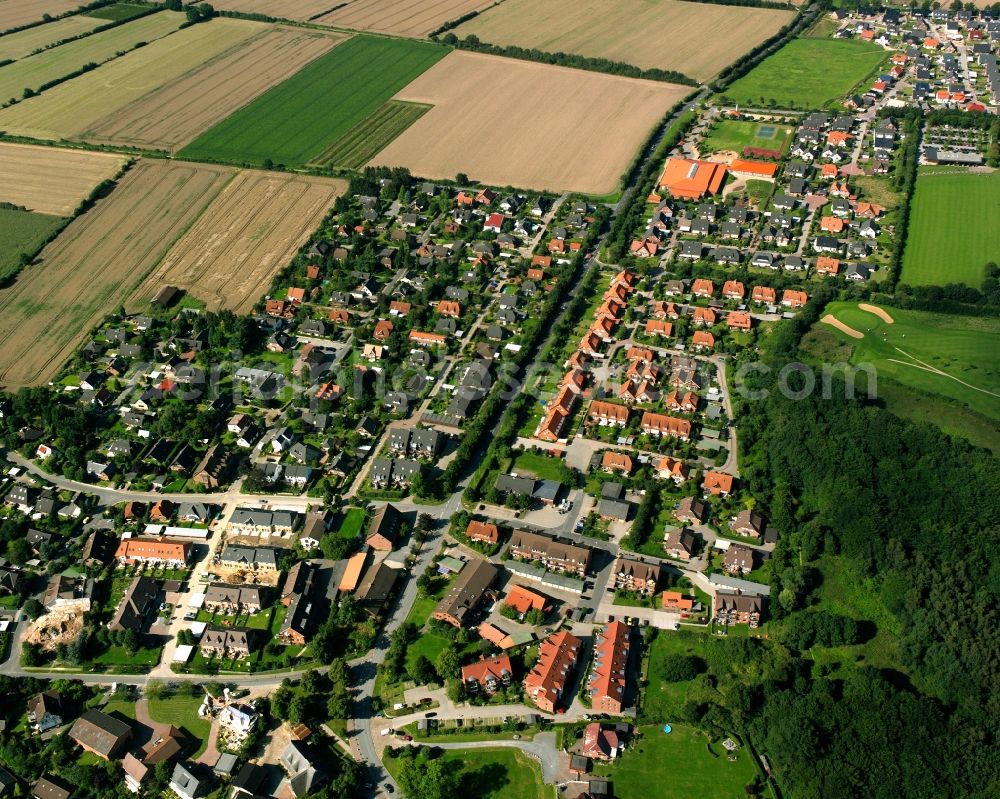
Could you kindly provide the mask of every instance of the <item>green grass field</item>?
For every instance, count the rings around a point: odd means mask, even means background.
[[[42,48],[48,47],[56,42],[84,34],[105,23],[106,21],[83,15],[75,15],[0,37],[0,60],[15,60],[26,56]]]
[[[446,750],[440,758],[447,768],[456,770],[458,779],[458,795],[480,799],[550,799],[553,791],[543,784],[539,766],[518,750],[500,748]],[[387,757],[385,764],[390,773],[397,776],[400,760]]]
[[[861,339],[855,339],[830,326],[820,323],[821,328],[832,333],[842,344],[850,347],[850,364],[872,363],[880,378],[887,378],[920,391],[945,397],[994,420],[1000,420],[1000,348],[995,344],[1000,338],[1000,318],[953,316],[942,314],[886,308],[895,321],[890,326],[873,314],[862,310],[855,303],[835,302],[828,305],[827,312],[865,336]]]
[[[143,13],[149,10],[147,6],[125,3],[116,3],[116,4],[102,7],[85,12],[82,15],[109,21],[117,21],[130,19]]]
[[[744,147],[751,147],[784,151],[789,142],[792,131],[791,127],[753,121],[722,119],[715,123],[712,129],[708,132],[701,148],[709,152],[732,151],[742,156]]]
[[[912,285],[960,283],[979,288],[985,276],[985,264],[990,261],[1000,261],[1000,249],[997,245],[997,231],[1000,227],[1000,172],[977,174],[949,169],[947,173],[938,171],[920,171],[912,203],[900,281]]]
[[[320,166],[335,166],[358,170],[362,167],[432,107],[428,105],[391,100],[361,121],[318,157],[313,162]]]
[[[731,799],[744,795],[744,786],[753,780],[756,770],[749,751],[743,746],[735,754],[735,761],[731,762],[727,751],[719,744],[710,745],[704,734],[687,725],[672,725],[672,733],[664,734],[660,725],[639,727],[642,736],[614,765],[594,764],[594,774],[609,776],[617,799],[646,799],[654,795],[659,799]]]
[[[877,45],[862,41],[808,38],[793,39],[780,50],[767,58],[750,72],[725,89],[722,94],[730,100],[745,105],[810,109],[823,107],[828,103],[845,95],[860,81],[873,72],[886,57],[886,51]]]
[[[360,508],[348,508],[342,515],[339,522],[338,534],[342,537],[350,539],[357,538],[360,534],[366,518],[366,513],[364,509]]]
[[[199,717],[197,712],[202,698],[175,695],[149,699],[149,715],[155,721],[174,725],[184,730],[201,742],[196,752],[190,756],[195,757],[205,749],[211,729],[211,724],[209,720]]]
[[[349,39],[204,133],[182,150],[180,156],[259,164],[268,159],[279,165],[301,166],[327,151],[353,128],[378,110],[397,92],[450,51],[438,45],[410,40],[379,38],[361,35]]]
[[[528,451],[519,453],[515,460],[513,468],[520,474],[524,472],[530,472],[539,480],[551,480],[563,482],[566,466],[559,460],[550,456]]]
[[[51,235],[54,230],[64,223],[64,218],[24,211],[0,208],[0,282],[20,268],[21,254],[32,253]]]
[[[21,97],[26,89],[37,91],[42,85],[75,72],[89,63],[100,64],[115,57],[117,53],[132,50],[138,42],[149,42],[163,37],[177,30],[185,19],[182,14],[174,12],[160,12],[130,23],[91,35],[22,59],[0,69],[0,101]]]

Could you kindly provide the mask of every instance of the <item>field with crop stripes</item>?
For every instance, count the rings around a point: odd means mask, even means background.
[[[292,167],[304,165],[326,152],[357,125],[379,110],[390,98],[449,52],[448,48],[424,42],[363,36],[350,39],[314,61],[287,80],[274,87],[197,138],[181,151],[181,156],[243,164],[263,164],[266,160]]]
[[[359,169],[432,107],[426,104],[411,103],[393,100],[387,103],[365,119],[360,122],[314,161],[315,165],[324,166],[334,166],[352,169]]]

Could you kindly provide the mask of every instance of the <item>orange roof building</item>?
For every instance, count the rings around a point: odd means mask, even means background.
[[[686,440],[691,436],[692,423],[688,420],[648,411],[643,414],[641,422],[641,427],[644,432],[659,436],[671,436]]]
[[[603,627],[596,637],[594,648],[594,659],[588,686],[588,692],[594,710],[619,716],[624,708],[627,667],[630,645],[628,627],[619,621],[612,621]]]
[[[422,345],[444,345],[446,341],[445,335],[429,332],[412,330],[409,334],[409,340]]]
[[[751,301],[766,304],[774,304],[777,299],[775,289],[767,286],[753,286]]]
[[[721,188],[727,171],[725,164],[680,158],[671,158],[667,161],[658,186],[670,193],[673,197],[685,199],[699,199],[708,194],[715,195]]]
[[[716,312],[712,309],[708,308],[694,307],[692,315],[692,320],[694,324],[699,325],[711,326],[715,324],[717,320]]]
[[[750,313],[733,311],[727,315],[727,323],[729,328],[747,331],[751,330],[752,324]]]
[[[688,469],[685,463],[681,460],[667,456],[663,456],[657,464],[657,477],[664,479],[672,479],[677,483],[683,482],[687,479],[688,473]]]
[[[634,466],[632,458],[627,454],[610,450],[603,453],[601,464],[602,469],[609,472],[619,472],[625,475],[631,474]]]
[[[795,308],[805,305],[808,299],[806,292],[799,290],[783,290],[781,303],[783,306]]]
[[[394,326],[392,322],[388,320],[381,320],[376,323],[373,333],[373,338],[379,341],[384,341],[388,339],[394,328]]]
[[[651,336],[656,335],[666,337],[672,336],[672,328],[673,326],[671,322],[651,319],[646,322],[644,330],[645,334]]]
[[[482,522],[475,520],[469,522],[466,531],[467,537],[472,541],[491,544],[495,544],[499,542],[499,531],[496,524]]]
[[[732,492],[734,481],[733,476],[723,472],[711,471],[707,471],[704,476],[702,486],[708,493],[719,496],[727,496]]]
[[[345,570],[341,578],[339,589],[342,592],[352,592],[357,588],[364,568],[367,556],[367,552],[359,552],[352,556],[347,562]]]
[[[840,263],[839,259],[827,256],[818,256],[815,265],[817,275],[830,275],[834,276],[838,274],[840,267]]]
[[[692,295],[704,297],[712,297],[714,293],[714,286],[711,280],[705,279],[695,279],[692,285]]]
[[[742,300],[745,295],[745,288],[742,282],[734,280],[729,280],[724,283],[723,290],[723,297],[729,299]]]
[[[120,543],[115,556],[118,561],[129,564],[138,563],[159,563],[185,565],[190,552],[190,544],[186,542],[169,541],[162,538],[124,538]]]
[[[715,336],[709,331],[695,331],[692,336],[692,346],[697,349],[714,349],[715,343]]]
[[[441,316],[455,318],[459,318],[462,312],[460,303],[452,300],[443,300],[438,303],[437,311]]]
[[[567,631],[562,631],[548,637],[541,643],[537,662],[524,681],[525,691],[538,708],[545,712],[554,713],[557,705],[563,697],[563,691],[571,680],[582,645],[582,641]]]
[[[735,159],[729,166],[729,171],[739,175],[748,175],[760,178],[773,179],[777,173],[778,165],[773,163],[743,159]]]
[[[475,663],[462,667],[462,680],[467,692],[473,694],[481,690],[488,694],[493,694],[502,685],[508,685],[512,678],[512,665],[510,659],[507,655],[499,655],[486,659],[482,659]]]
[[[674,591],[664,591],[661,597],[661,608],[668,610],[673,610],[683,612],[687,612],[692,611],[694,600],[683,596],[680,592]]]
[[[548,597],[517,584],[514,584],[504,601],[504,604],[513,608],[519,613],[523,615],[531,610],[546,611],[552,606]]]
[[[599,400],[596,400],[591,403],[589,410],[589,417],[591,421],[601,422],[622,426],[627,424],[630,412],[628,407],[617,403]]]

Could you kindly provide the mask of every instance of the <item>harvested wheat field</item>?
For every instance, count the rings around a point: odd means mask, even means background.
[[[0,111],[0,131],[42,139],[74,139],[97,123],[137,100],[179,79],[213,59],[234,50],[269,27],[264,23],[221,18],[189,27],[140,48],[67,82],[58,85],[40,95]]]
[[[218,0],[212,4],[217,9],[252,14],[262,14],[275,18],[301,21],[305,21],[321,15],[340,4],[337,0]]]
[[[474,34],[484,42],[500,45],[515,45],[551,52],[566,52],[623,62],[646,69],[655,68],[677,71],[699,80],[706,80],[771,36],[793,18],[795,11],[729,6],[674,0],[506,0],[454,29],[459,39]]]
[[[240,173],[226,187],[170,251],[155,270],[132,295],[130,305],[141,307],[165,285],[181,286],[212,310],[223,308],[246,313],[266,291],[273,277],[305,242],[338,196],[346,190],[346,182],[334,179],[246,171]]]
[[[0,5],[0,32],[17,28],[42,19],[45,14],[56,17],[79,8],[86,0],[1,0]]]
[[[101,181],[112,178],[120,169],[125,160],[122,156],[113,154],[5,143],[0,143],[0,201],[22,206],[31,211],[68,217]]]
[[[234,170],[222,167],[163,161],[141,161],[121,179],[115,191],[69,225],[54,241],[43,249],[38,263],[22,270],[12,287],[0,290],[0,308],[5,322],[0,331],[0,386],[8,389],[47,382],[76,348],[90,328],[128,297],[234,175]]]
[[[546,190],[605,194],[615,190],[621,177],[652,128],[675,103],[691,91],[689,87],[625,78],[456,50],[396,94],[395,99],[434,106],[374,158],[372,164],[402,166],[425,178],[452,178],[461,171],[486,184]]]
[[[127,145],[175,152],[209,128],[346,39],[346,35],[303,29],[274,27],[262,30],[255,36],[157,90],[146,95],[92,125],[82,136],[86,141]]]
[[[57,42],[86,33],[101,25],[107,24],[109,20],[79,15],[75,15],[0,37],[0,61],[15,60],[22,58],[42,48],[48,47]],[[0,3],[1,8],[6,3]]]
[[[448,22],[455,20],[473,11],[481,11],[493,4],[494,0],[351,0],[335,10],[314,19],[316,23],[361,30],[375,31],[403,36],[426,36]]]

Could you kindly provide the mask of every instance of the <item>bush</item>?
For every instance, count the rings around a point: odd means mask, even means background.
[[[701,659],[693,656],[683,655],[668,655],[658,666],[657,673],[660,678],[668,682],[679,682],[691,680],[704,670],[705,666]]]

